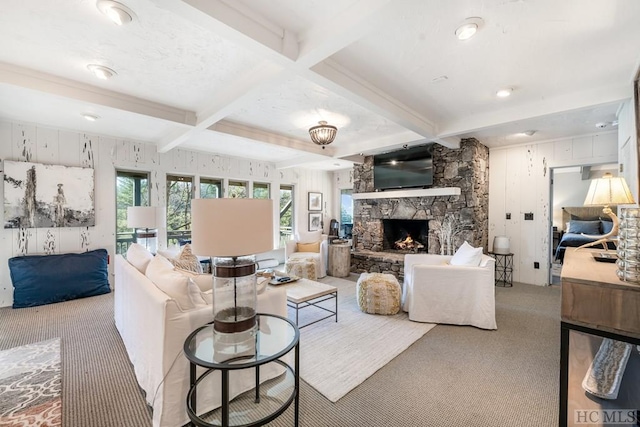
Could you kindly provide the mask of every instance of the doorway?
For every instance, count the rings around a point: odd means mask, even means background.
[[[592,179],[601,178],[607,171],[614,176],[618,176],[618,164],[607,163],[594,165],[581,165],[551,168],[550,210],[551,226],[549,231],[551,244],[549,258],[551,262],[551,267],[549,271],[549,284],[554,285],[559,285],[562,266],[562,256],[565,246],[562,239],[568,231],[568,225],[565,221],[567,214],[563,212],[563,208],[582,208]]]

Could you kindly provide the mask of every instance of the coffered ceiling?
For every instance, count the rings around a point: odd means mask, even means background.
[[[616,110],[632,93],[632,81],[640,61],[640,2],[633,0],[359,0],[121,0],[136,14],[132,23],[118,27],[99,11],[94,0],[3,0],[0,30],[0,118],[153,142],[163,152],[180,148],[274,161],[278,167],[300,166],[330,170],[348,167],[350,156],[375,153],[432,140],[454,148],[462,137],[475,136],[490,148],[614,130]],[[339,128],[336,140],[324,149],[311,143],[307,129],[322,119]],[[463,42],[455,36],[455,29],[471,17],[480,17],[478,34]],[[110,67],[118,74],[108,80],[100,80],[87,70],[88,63]],[[513,90],[508,98],[497,98],[496,91],[507,87]],[[84,120],[83,112],[100,117],[95,123]],[[595,128],[596,123],[608,124],[604,129]]]

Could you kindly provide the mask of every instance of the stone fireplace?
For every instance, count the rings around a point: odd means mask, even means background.
[[[398,219],[382,219],[383,233],[383,251],[399,252],[404,253],[426,253],[428,246],[428,221],[424,220]]]
[[[354,210],[352,272],[384,272],[393,274],[402,279],[405,253],[414,251],[393,251],[384,222],[390,220],[401,220],[396,227],[401,228],[406,221],[424,224],[425,229],[415,231],[421,244],[425,246],[420,252],[439,254],[441,249],[438,231],[446,216],[454,220],[459,228],[453,238],[454,251],[466,240],[475,247],[483,247],[486,253],[488,244],[488,194],[489,180],[488,148],[475,139],[462,139],[459,149],[450,149],[436,144],[433,155],[434,171],[434,188],[460,187],[460,195],[435,196],[372,198],[354,199]],[[362,165],[354,165],[354,186],[353,193],[373,193],[373,157],[367,157]]]

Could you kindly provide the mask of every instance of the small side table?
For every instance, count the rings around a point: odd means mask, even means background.
[[[262,426],[276,419],[294,402],[294,425],[297,427],[299,422],[299,330],[291,321],[283,317],[269,314],[257,314],[258,330],[252,333],[220,334],[214,332],[212,323],[199,328],[189,335],[184,344],[184,352],[190,363],[190,386],[186,399],[187,413],[193,425],[201,427],[241,425],[246,427],[253,426]],[[217,371],[221,371],[221,407],[205,413],[197,413],[197,389],[206,377]],[[255,369],[255,388],[234,398],[230,398],[229,372],[245,369]],[[269,363],[274,363],[283,367],[284,371],[278,379],[259,383],[260,367]],[[280,359],[295,348],[294,366]],[[202,375],[197,376],[197,367],[207,368]]]
[[[349,276],[350,272],[351,245],[347,243],[341,244],[336,243],[329,245],[328,254],[328,275],[335,277],[345,277]]]
[[[503,254],[489,252],[490,255],[494,257],[496,261],[495,266],[495,286],[509,287],[513,287],[513,253]]]

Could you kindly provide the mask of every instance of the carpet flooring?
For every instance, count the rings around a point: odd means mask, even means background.
[[[471,327],[439,325],[383,367],[336,403],[332,403],[313,388],[301,380],[300,425],[306,427],[348,426],[387,427],[511,426],[528,427],[556,426],[558,422],[560,315],[560,289],[556,287],[540,287],[515,283],[513,288],[496,288],[497,331],[486,331]],[[123,345],[113,323],[113,293],[95,297],[38,307],[13,310],[9,308],[0,309],[0,350],[61,336],[63,360],[63,427],[151,427],[150,412],[137,385]],[[291,407],[270,426],[284,427],[292,425],[293,412]]]

